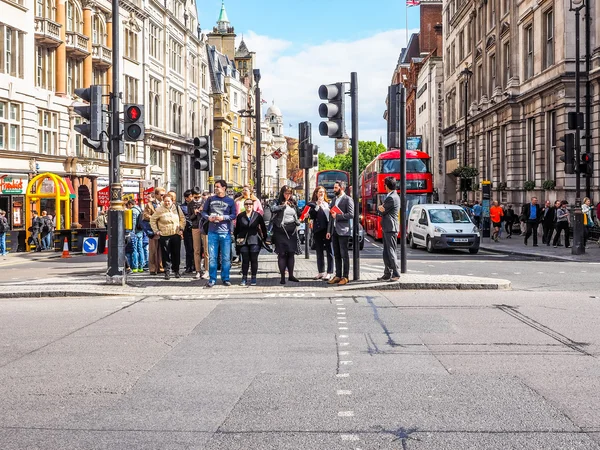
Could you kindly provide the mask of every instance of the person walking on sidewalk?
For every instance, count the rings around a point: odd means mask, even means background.
[[[184,214],[170,195],[165,195],[162,203],[156,210],[150,220],[150,224],[155,235],[159,237],[159,241],[161,250],[161,255],[164,267],[165,279],[169,281],[172,269],[176,279],[181,277],[180,271],[181,243],[186,222]]]
[[[330,206],[331,215],[332,219],[329,223],[327,237],[332,239],[335,263],[335,269],[336,273],[334,278],[328,281],[328,284],[335,284],[344,285],[349,283],[349,263],[348,242],[351,236],[352,231],[351,222],[354,216],[354,205],[352,200],[344,193],[346,186],[344,181],[335,181],[334,188],[335,197]]]
[[[543,229],[542,244],[550,245],[551,240],[554,229],[554,223],[556,212],[555,207],[551,205],[551,201],[547,200],[543,209],[542,210],[542,221],[541,219]]]
[[[556,233],[554,239],[553,246],[556,248],[559,242],[561,233],[564,229],[565,235],[565,247],[570,249],[569,240],[569,227],[570,221],[569,212],[567,208],[568,203],[566,200],[562,200],[560,208],[556,212],[557,219],[556,220]]]
[[[481,219],[482,207],[479,202],[480,201],[475,201],[475,203],[472,209],[473,215],[473,221],[475,225],[477,228],[481,228]]]
[[[208,232],[209,262],[209,280],[205,287],[212,288],[216,283],[217,278],[218,258],[220,258],[221,266],[221,280],[225,286],[231,286],[230,278],[231,260],[231,249],[232,221],[236,218],[234,201],[230,197],[226,196],[227,184],[225,180],[216,180],[214,187],[216,194],[207,200],[202,213],[202,217],[210,222]]]
[[[504,218],[505,220],[505,230],[507,233],[506,239],[511,239],[513,226],[517,218],[512,205],[511,203],[506,209]]]
[[[261,247],[260,239],[265,239],[267,232],[263,217],[260,213],[254,211],[255,201],[248,197],[243,205],[244,209],[237,215],[234,234],[235,240],[239,253],[242,257],[242,277],[241,286],[248,286],[247,276],[249,267],[251,266],[251,276],[250,285],[254,287],[257,283],[258,258]]]
[[[31,235],[32,244],[35,245],[35,252],[41,252],[42,250],[40,235],[42,231],[43,226],[43,222],[41,217],[39,216],[37,211],[33,209],[32,214],[33,218],[32,219],[32,225],[30,230],[32,234]]]
[[[400,199],[396,190],[396,178],[391,176],[384,179],[385,188],[387,193],[382,205],[377,208],[382,216],[383,250],[384,275],[378,278],[378,281],[397,281],[401,278],[398,267],[397,252],[397,246],[399,227],[399,222],[398,218],[400,207]]]
[[[498,242],[499,240],[499,234],[501,226],[502,217],[504,216],[504,212],[501,206],[499,206],[498,201],[494,200],[490,209],[490,218],[494,230],[491,237],[493,241]]]
[[[298,249],[299,241],[297,229],[300,224],[298,216],[296,203],[292,200],[292,190],[285,184],[281,189],[277,201],[277,205],[270,207],[274,214],[272,219],[273,227],[273,241],[275,245],[275,251],[278,255],[278,266],[281,278],[279,284],[286,284],[285,273],[287,268],[288,273],[288,280],[294,282],[301,281],[294,276],[295,259],[295,255]]]
[[[143,214],[142,210],[137,206],[135,200],[131,199],[126,202],[126,208],[132,210],[132,229],[127,229],[125,230],[128,235],[131,244],[130,251],[126,251],[126,255],[129,266],[131,269],[132,273],[142,273],[145,262],[145,256],[143,252],[143,228],[141,228],[141,220],[138,227],[138,221],[140,214]]]
[[[184,202],[180,206],[183,213],[186,218],[186,225],[183,234],[183,238],[186,258],[185,269],[185,273],[193,273],[195,268],[192,228],[192,222],[189,218],[189,206],[193,201],[193,194],[192,190],[186,190],[183,195],[184,197]]]
[[[311,209],[309,211],[309,216],[312,221],[312,236],[316,253],[318,274],[313,278],[316,280],[322,279],[327,281],[333,278],[333,253],[331,241],[326,238],[328,226],[330,219],[330,213],[329,204],[330,200],[327,196],[326,189],[322,186],[317,186],[313,193],[311,201],[308,205]],[[327,260],[327,267],[325,272],[325,253]]]
[[[6,218],[6,212],[0,208],[0,256],[6,256],[8,253],[6,245],[6,233],[11,229]]]
[[[208,280],[208,269],[209,265],[208,256],[208,246],[206,241],[207,235],[204,228],[208,229],[208,222],[202,218],[202,211],[208,195],[201,194],[198,188],[192,189],[192,201],[188,205],[188,220],[191,221],[192,228],[193,250],[194,265],[196,270],[195,277],[197,279],[203,278]],[[204,270],[202,270],[202,254],[204,250]]]
[[[524,244],[527,245],[528,239],[533,233],[533,246],[536,247],[538,246],[538,235],[537,231],[539,223],[542,219],[541,208],[538,202],[537,197],[532,197],[531,202],[523,206],[521,221],[526,223],[526,233],[524,239]]]
[[[155,275],[162,271],[162,261],[159,236],[155,234],[150,225],[150,220],[153,215],[160,205],[165,195],[165,189],[161,188],[156,188],[154,192],[151,196],[150,202],[145,206],[143,220],[143,226],[150,240],[149,243],[148,260],[149,270],[151,275]]]
[[[590,231],[594,226],[594,222],[592,218],[591,199],[585,196],[582,203],[583,222],[584,228],[584,247],[586,247],[589,236]]]

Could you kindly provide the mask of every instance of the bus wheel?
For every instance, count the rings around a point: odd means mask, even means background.
[[[415,243],[412,234],[412,232],[409,236],[409,245],[411,249],[417,249],[417,245]]]
[[[427,236],[426,244],[426,248],[429,253],[434,253],[435,251],[433,244],[433,241],[429,238],[431,237]]]

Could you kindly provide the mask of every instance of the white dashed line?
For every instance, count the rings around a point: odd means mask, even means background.
[[[339,335],[339,338],[348,338],[348,335]]]
[[[348,330],[348,327],[338,327],[339,330]]]
[[[358,441],[359,439],[360,438],[356,435],[341,434],[343,435],[340,436],[342,441]]]
[[[340,311],[344,311],[347,309],[344,307],[338,307],[337,309]]]
[[[338,412],[338,417],[354,417],[354,412],[352,411],[342,411]]]
[[[352,393],[352,391],[350,390],[337,390],[337,395],[351,395]]]
[[[352,363],[352,361],[340,361],[340,364],[343,365],[351,365]]]
[[[347,342],[343,342],[338,344],[341,346],[347,346],[350,344]]]
[[[347,322],[345,321],[338,321],[338,324],[347,324]]]
[[[346,351],[343,351],[339,352],[340,357],[341,356],[345,356],[349,355],[350,352]]]

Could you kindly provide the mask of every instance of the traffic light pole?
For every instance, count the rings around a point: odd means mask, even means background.
[[[577,125],[575,131],[575,159],[576,193],[573,228],[573,237],[572,254],[576,255],[585,254],[585,249],[584,242],[583,215],[581,207],[581,175],[580,171],[581,159],[581,130],[579,125],[580,105],[580,12],[583,7],[583,5],[574,9],[575,15],[575,39],[575,93]]]
[[[256,86],[255,89],[255,121],[256,129],[255,127],[256,143],[256,173],[255,186],[257,199],[262,202],[262,171],[261,126],[261,95],[259,83],[261,77],[259,69],[254,69],[253,74]]]
[[[401,83],[399,93],[399,117],[400,125],[399,129],[400,141],[399,145],[400,161],[400,215],[399,219],[400,235],[400,249],[401,253],[400,270],[402,274],[407,273],[406,237],[407,212],[406,181],[406,95],[406,88]]]
[[[108,252],[108,267],[106,277],[107,284],[114,284],[125,285],[126,277],[124,268],[125,264],[124,225],[124,214],[122,196],[122,188],[120,172],[120,151],[122,144],[122,137],[120,133],[120,114],[119,110],[120,90],[120,45],[113,45],[112,66],[113,71],[112,82],[112,92],[110,96],[111,124],[109,154],[110,207],[108,217],[108,237],[109,241]],[[113,19],[112,38],[113,43],[119,43],[119,31],[120,27],[119,12],[119,0],[112,0],[112,15]]]
[[[351,72],[350,88],[351,108],[351,119],[352,135],[351,139],[352,153],[352,193],[354,205],[354,215],[352,231],[353,247],[353,280],[360,280],[359,225],[360,221],[358,188],[359,164],[358,133],[358,84],[356,72]]]

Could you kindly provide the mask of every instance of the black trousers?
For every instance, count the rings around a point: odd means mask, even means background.
[[[533,220],[528,220],[526,224],[526,234],[524,239],[526,242],[533,233],[533,245],[537,245],[538,241],[537,232],[538,226],[538,222]]]
[[[514,222],[512,221],[505,221],[505,231],[507,232],[508,236],[512,236],[512,229]]]
[[[318,273],[325,273],[325,254],[327,259],[327,273],[329,274],[333,273],[333,252],[331,242],[331,240],[326,238],[327,230],[325,229],[314,233],[313,236],[316,254],[317,261]]]
[[[554,239],[553,246],[557,246],[559,242],[561,233],[564,229],[565,235],[565,247],[569,247],[570,246],[569,239],[569,222],[567,221],[556,222],[556,233]]]
[[[397,255],[397,232],[383,232],[383,251],[384,273],[387,277],[387,275],[394,277],[400,276],[399,275]]]
[[[247,278],[249,268],[251,271],[251,278],[256,279],[258,268],[258,259],[260,250],[260,246],[254,245],[249,246],[245,245],[239,248],[239,254],[242,258],[242,277],[245,281]]]
[[[334,232],[332,236],[332,241],[334,254],[335,264],[335,276],[339,278],[349,278],[349,259],[348,244],[350,237],[348,236],[340,236]]]
[[[554,225],[553,223],[549,224],[544,223],[542,224],[543,228],[543,234],[542,243],[544,243],[548,245],[550,245],[552,237],[552,235],[554,231]]]
[[[185,254],[186,261],[185,268],[188,270],[195,270],[194,257],[194,250],[193,243],[192,230],[190,229],[185,231],[183,237],[184,242]],[[199,267],[197,270],[199,271]]]
[[[165,272],[179,272],[180,267],[181,245],[181,238],[177,233],[176,235],[166,236],[160,236],[159,240],[163,265]]]

